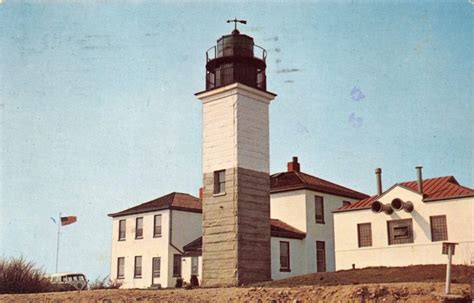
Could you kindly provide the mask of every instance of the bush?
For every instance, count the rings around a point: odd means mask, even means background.
[[[25,258],[21,257],[20,258],[0,259],[0,293],[31,293],[46,292],[51,289],[51,283],[45,276],[44,272],[41,268],[37,267],[35,263],[27,261]]]
[[[91,282],[89,282],[89,289],[93,290],[100,289],[117,289],[123,284],[115,280],[111,280],[108,276],[102,279],[98,278]]]

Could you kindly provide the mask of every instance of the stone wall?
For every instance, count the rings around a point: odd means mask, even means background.
[[[204,174],[203,228],[203,286],[213,286],[238,285],[269,280],[271,275],[270,228],[269,177],[267,173],[257,172],[246,169],[226,169],[226,179],[225,194],[213,195],[213,173]]]

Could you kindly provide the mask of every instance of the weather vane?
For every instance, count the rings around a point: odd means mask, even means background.
[[[234,30],[237,30],[237,23],[247,24],[247,21],[245,20],[239,20],[235,18],[234,20],[227,20],[227,24],[228,23],[234,22]]]

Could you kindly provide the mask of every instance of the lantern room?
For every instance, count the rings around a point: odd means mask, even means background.
[[[210,48],[206,53],[206,90],[210,90],[230,84],[238,82],[254,88],[266,91],[266,77],[265,73],[266,65],[266,50],[254,44],[253,38],[242,34],[235,28],[230,35],[224,35],[218,40],[216,45]]]

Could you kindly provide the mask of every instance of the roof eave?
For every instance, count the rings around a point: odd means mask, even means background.
[[[109,214],[107,215],[110,217],[114,217],[112,218],[118,217],[137,214],[144,213],[146,213],[163,210],[170,209],[170,206],[161,206],[163,207],[158,207],[142,210],[138,210],[127,212],[125,209],[125,211]]]
[[[343,209],[341,210],[337,209],[331,212],[333,213],[337,213],[353,211],[364,210],[372,209],[371,208],[370,206],[366,207],[362,207],[354,208]]]
[[[306,236],[306,234],[302,234],[300,235],[294,234],[273,232],[271,235],[271,237],[275,237],[291,239],[296,239],[301,240],[305,238]]]
[[[297,185],[299,186],[283,187],[275,189],[270,189],[270,194],[275,193],[279,193],[293,191],[305,189],[319,192],[332,195],[337,196],[354,199],[358,199],[360,200],[368,198],[370,196],[362,194],[357,196],[345,194],[337,193],[331,191],[326,190],[322,190],[319,188],[314,187],[306,185]]]
[[[468,198],[473,198],[474,196],[474,194],[469,194],[465,195],[457,196],[453,197],[437,198],[426,198],[421,201],[425,202],[431,202],[447,200],[459,199]]]

